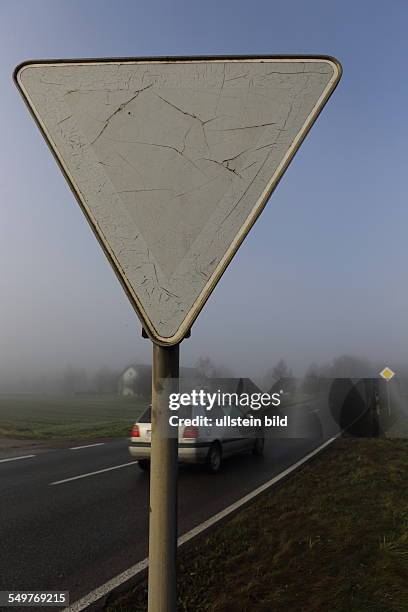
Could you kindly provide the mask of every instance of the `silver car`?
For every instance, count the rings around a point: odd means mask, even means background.
[[[179,426],[178,449],[178,462],[183,463],[204,463],[212,474],[219,471],[223,459],[230,456],[246,452],[251,452],[257,456],[262,456],[264,449],[264,433],[262,428],[250,427],[223,427],[214,425],[209,427]],[[137,460],[140,469],[147,472],[150,468],[151,436],[151,406],[142,415],[134,425],[131,431],[129,443],[129,451],[132,457]],[[222,409],[216,405],[211,412],[212,420],[229,414],[232,418],[245,415],[237,405]],[[203,407],[188,406],[180,408],[178,416],[182,418],[191,419],[197,416],[206,415]]]

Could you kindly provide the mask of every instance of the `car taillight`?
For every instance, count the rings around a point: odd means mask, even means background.
[[[134,425],[131,431],[130,437],[140,437],[140,431],[138,425]]]
[[[198,436],[198,428],[193,426],[188,426],[184,428],[183,435],[184,438],[197,438]]]

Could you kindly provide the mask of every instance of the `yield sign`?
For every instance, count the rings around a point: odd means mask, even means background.
[[[26,62],[15,70],[17,84],[103,248],[152,340],[163,345],[175,344],[183,339],[236,251],[258,216],[308,131],[340,79],[341,67],[336,60],[326,57],[219,57],[213,58],[187,58],[43,61]]]

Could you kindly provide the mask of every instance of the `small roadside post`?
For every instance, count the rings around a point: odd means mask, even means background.
[[[388,383],[395,376],[395,372],[390,368],[387,366],[378,374]],[[386,385],[387,405],[387,415],[389,416],[391,415],[390,398],[389,386],[388,384]]]
[[[341,78],[340,62],[328,56],[235,56],[227,57],[121,58],[117,59],[29,60],[15,68],[14,79],[31,113],[57,161],[86,218],[141,321],[144,330],[153,343],[149,563],[149,612],[174,612],[176,608],[177,492],[177,439],[170,435],[166,394],[162,392],[164,379],[179,379],[179,347],[220,278],[262,210],[299,147]]]

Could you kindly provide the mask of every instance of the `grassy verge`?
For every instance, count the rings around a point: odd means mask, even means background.
[[[124,397],[113,395],[82,395],[62,396],[58,395],[8,394],[0,396],[0,438],[14,438],[28,440],[81,439],[104,437],[120,437],[128,435],[131,425],[146,406],[146,402],[133,397]]]
[[[386,438],[403,438],[408,439],[408,418],[405,414],[400,416],[392,426],[386,433]]]
[[[253,612],[408,612],[408,440],[343,439],[337,441],[330,449],[278,488],[272,490],[207,536],[183,547],[180,552],[178,581],[179,597],[178,610],[188,612]],[[146,583],[107,607],[110,612],[146,610]]]

